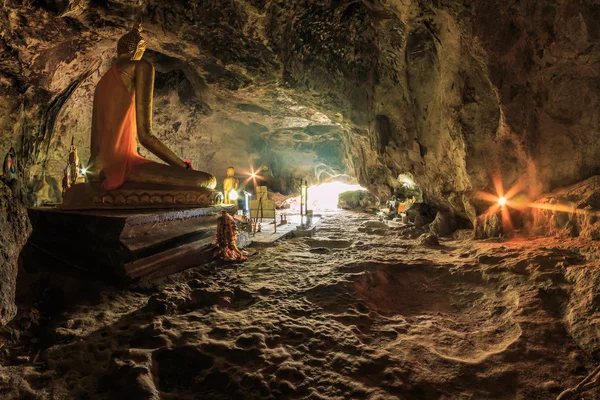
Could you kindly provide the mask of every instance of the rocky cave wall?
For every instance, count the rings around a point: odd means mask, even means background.
[[[50,185],[59,183],[72,136],[83,160],[87,160],[93,90],[97,81],[111,64],[117,39],[142,15],[149,49],[147,56],[157,70],[154,104],[154,132],[182,157],[192,159],[195,167],[224,178],[226,166],[233,165],[240,173],[265,164],[271,189],[287,193],[294,192],[294,179],[305,178],[315,183],[335,178],[359,182],[383,199],[402,187],[397,175],[413,176],[429,204],[472,219],[486,206],[471,199],[475,190],[493,191],[492,176],[499,175],[507,188],[523,177],[530,198],[600,173],[599,54],[600,4],[593,1],[445,1],[353,0],[275,1],[259,0],[151,1],[128,2],[121,0],[22,1],[6,0],[0,12],[0,153],[4,154],[12,144],[17,148],[25,187],[35,188],[44,168]]]

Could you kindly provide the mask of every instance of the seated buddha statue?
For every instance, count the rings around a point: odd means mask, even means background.
[[[142,59],[147,44],[141,35],[141,23],[138,22],[135,27],[118,41],[117,48],[118,57],[113,65],[98,82],[95,92],[93,106],[90,159],[87,167],[90,181],[101,181],[101,189],[108,191],[117,189],[125,183],[145,184],[152,188],[160,186],[215,189],[216,183],[215,177],[205,172],[193,170],[190,163],[181,159],[153,134],[152,123],[154,77],[154,67],[147,61]],[[167,164],[159,163],[142,157],[138,153],[138,140],[141,145]]]

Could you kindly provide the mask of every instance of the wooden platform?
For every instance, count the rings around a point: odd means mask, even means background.
[[[302,230],[299,218],[290,217],[289,222],[283,225],[279,224],[277,226],[277,232],[274,232],[273,225],[267,222],[269,221],[264,219],[262,231],[255,234],[250,234],[249,236],[253,246],[260,247],[269,246],[279,240],[294,237],[298,237],[313,236],[306,233],[309,231],[314,232],[321,218],[317,216],[313,218],[312,227],[303,229]]]
[[[213,256],[216,225],[216,221],[222,209],[233,211],[232,205],[178,210],[118,210],[68,211],[52,208],[35,208],[28,211],[33,227],[33,233],[23,252],[25,267],[35,267],[36,263],[60,264],[81,270],[90,275],[117,278],[127,280],[145,277],[150,278],[168,275],[210,261]],[[247,242],[247,238],[241,235],[239,244],[243,247]]]

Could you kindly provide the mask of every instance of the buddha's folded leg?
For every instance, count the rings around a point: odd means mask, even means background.
[[[148,183],[162,185],[180,186],[187,187],[203,187],[213,189],[216,187],[216,178],[212,175],[206,172],[187,169],[154,162],[148,162],[132,166],[127,182]]]

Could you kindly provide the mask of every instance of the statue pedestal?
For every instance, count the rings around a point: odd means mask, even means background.
[[[88,275],[128,280],[140,278],[153,278],[167,275],[208,262],[213,258],[216,224],[217,219],[223,207],[231,212],[234,208],[221,206],[178,210],[107,210],[69,211],[53,208],[40,208],[27,210],[34,230],[22,254],[25,267],[29,270],[40,265],[47,265],[51,268],[61,268],[70,267],[82,270]],[[247,238],[240,232],[240,246],[248,245]]]
[[[77,183],[67,190],[63,199],[63,204],[59,205],[59,209],[68,210],[115,209],[119,210],[132,209],[138,210],[143,209],[188,208],[208,207],[221,204],[222,200],[222,192],[204,188],[190,188],[174,186],[162,186],[134,183],[125,183],[116,190],[106,191],[102,189],[99,182]]]

